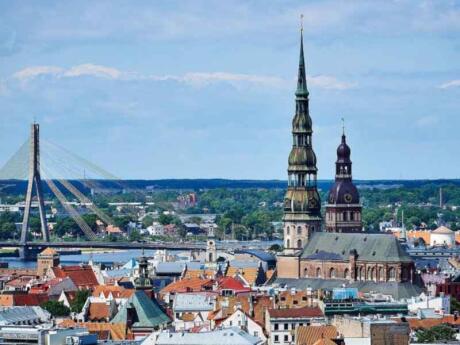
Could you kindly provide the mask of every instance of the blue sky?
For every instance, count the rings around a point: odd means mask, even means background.
[[[460,178],[459,139],[460,115],[460,1],[406,1],[393,1],[45,1],[0,1],[0,164],[6,161],[27,137],[29,124],[35,117],[41,125],[42,136],[96,163],[121,178],[221,178],[285,179],[291,140],[290,127],[294,109],[294,95],[299,45],[299,16],[303,12],[310,107],[314,126],[314,148],[318,157],[319,179],[332,178],[334,170],[335,151],[340,139],[342,117],[346,118],[346,129],[351,146],[355,179]]]

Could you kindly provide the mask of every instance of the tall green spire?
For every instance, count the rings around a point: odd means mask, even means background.
[[[300,55],[299,59],[298,78],[296,94],[297,97],[307,97],[309,93],[308,93],[306,77],[305,66],[304,54],[303,43],[303,24],[301,27],[301,34]]]

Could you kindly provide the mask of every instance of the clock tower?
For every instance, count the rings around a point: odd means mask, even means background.
[[[303,46],[303,29],[301,31],[300,54],[298,72],[297,89],[295,95],[295,113],[292,123],[292,132],[293,142],[291,151],[288,160],[288,186],[284,201],[284,214],[283,218],[284,236],[284,246],[286,254],[293,253],[303,248],[313,232],[320,231],[322,222],[320,197],[317,188],[317,176],[316,157],[312,145],[312,120],[309,113],[309,93],[307,87]]]
[[[326,215],[325,228],[327,232],[361,232],[363,227],[362,225],[361,212],[362,208],[360,202],[360,198],[358,190],[352,181],[352,163],[350,159],[351,153],[350,147],[347,145],[345,133],[343,131],[341,142],[337,149],[337,156],[335,182],[329,191],[328,202],[326,209]]]

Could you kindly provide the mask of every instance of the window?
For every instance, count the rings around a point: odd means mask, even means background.
[[[296,301],[295,299],[293,302],[294,305],[297,305],[298,303],[297,299]]]
[[[317,278],[321,278],[321,270],[322,269],[318,268],[316,270],[316,276]]]
[[[302,240],[300,239],[298,239],[297,244],[297,248],[302,248]]]
[[[380,267],[378,272],[379,278],[380,281],[384,281],[385,279],[384,275],[384,271],[383,267]]]
[[[288,330],[289,328],[289,324],[285,323],[284,326],[284,330]]]
[[[279,336],[278,335],[274,335],[274,341],[275,343],[279,343]]]
[[[344,277],[345,279],[349,279],[350,277],[350,272],[348,268],[347,267],[344,271]]]
[[[395,281],[396,279],[396,271],[394,267],[391,267],[389,270],[389,280],[391,281]]]
[[[289,235],[290,233],[290,228],[288,225],[286,228],[286,234]]]
[[[300,235],[302,234],[302,229],[299,225],[297,228],[297,234]]]
[[[278,330],[279,329],[279,325],[280,324],[276,323],[274,325],[274,330]]]
[[[308,276],[308,272],[307,268],[304,268],[304,274],[303,274],[306,279]]]
[[[289,335],[284,335],[284,342],[289,342]]]
[[[334,268],[331,268],[329,273],[329,277],[332,279],[336,277],[336,273]]]
[[[290,241],[288,238],[286,241],[286,248],[290,248]]]

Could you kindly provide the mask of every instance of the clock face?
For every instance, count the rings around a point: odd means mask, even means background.
[[[309,198],[308,203],[309,203],[309,207],[316,207],[317,203],[316,199],[312,198]]]
[[[346,203],[350,203],[351,202],[353,198],[351,194],[348,193],[344,195],[344,199]]]

